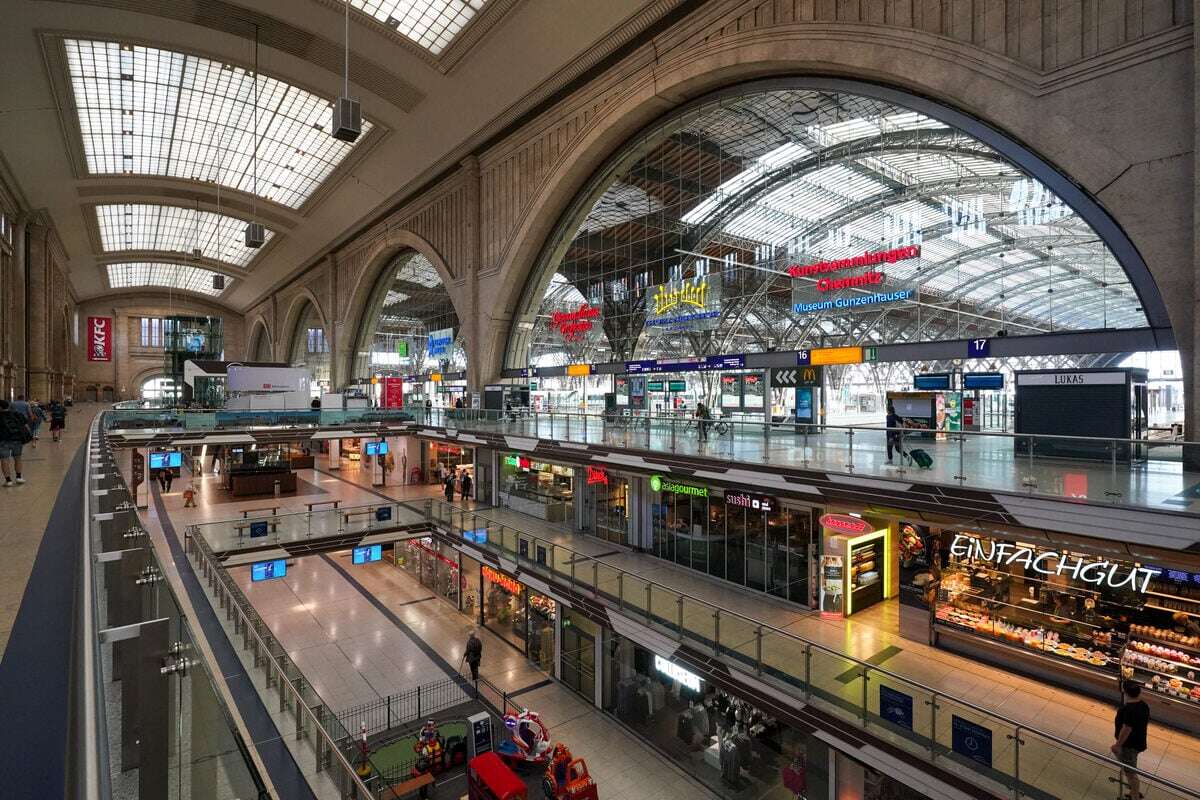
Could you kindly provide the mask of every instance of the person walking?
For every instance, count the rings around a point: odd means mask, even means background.
[[[698,400],[694,414],[697,420],[698,433],[700,442],[708,442],[708,429],[711,422],[711,415],[706,405]]]
[[[66,407],[60,400],[52,400],[49,407],[50,417],[50,429],[53,441],[57,443],[61,441],[61,436],[64,429],[67,413]]]
[[[477,632],[473,627],[469,633],[464,652],[463,658],[470,668],[472,681],[477,683],[479,676],[479,669],[482,653],[482,640],[477,636]]]
[[[887,429],[886,434],[887,464],[893,464],[893,450],[898,451],[902,460],[905,454],[902,446],[901,433],[898,429],[903,427],[903,420],[896,412],[893,401],[888,400],[887,405],[887,411],[885,425]]]
[[[162,484],[164,493],[170,493],[173,482],[173,470],[169,467],[161,471],[162,479]]]
[[[184,490],[183,495],[185,501],[184,504],[184,508],[191,507],[196,507],[195,498],[196,490],[194,484],[189,484],[188,488]]]
[[[23,445],[32,439],[26,416],[14,411],[9,401],[0,399],[0,469],[4,476],[4,487],[9,488],[26,482],[22,475],[21,457]]]
[[[1110,749],[1117,758],[1126,768],[1123,773],[1130,792],[1124,797],[1136,800],[1141,799],[1139,775],[1136,771],[1139,754],[1147,749],[1147,732],[1150,719],[1150,709],[1147,703],[1140,698],[1142,687],[1137,681],[1127,680],[1122,685],[1123,703],[1118,710],[1114,722],[1114,743]]]
[[[460,497],[462,501],[466,501],[471,498],[472,482],[470,474],[464,471],[460,481]]]
[[[456,481],[456,474],[453,472],[449,472],[446,476],[443,484],[445,501],[448,503],[453,501]]]
[[[35,443],[40,440],[40,428],[47,416],[39,401],[35,400],[30,403],[30,414],[31,420],[30,429]]]
[[[10,407],[29,429],[31,434],[34,419],[30,403],[25,399],[24,395],[18,395],[16,399],[10,403]],[[31,439],[27,443],[32,444],[33,440],[31,435]]]

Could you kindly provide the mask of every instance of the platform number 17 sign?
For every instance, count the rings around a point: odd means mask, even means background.
[[[990,340],[985,338],[968,340],[968,358],[983,358],[989,356],[990,350]]]

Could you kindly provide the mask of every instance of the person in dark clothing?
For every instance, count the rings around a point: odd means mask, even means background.
[[[1127,797],[1137,800],[1141,799],[1139,775],[1136,771],[1139,754],[1147,749],[1147,733],[1150,716],[1150,709],[1146,702],[1140,698],[1142,688],[1140,683],[1131,680],[1123,682],[1123,703],[1117,712],[1114,723],[1114,732],[1115,742],[1110,749],[1120,762],[1130,769],[1123,770],[1129,789]]]
[[[469,473],[464,472],[460,482],[460,497],[462,501],[466,501],[471,497],[472,481]]]
[[[892,464],[893,450],[898,451],[902,460],[905,454],[902,448],[900,431],[895,429],[903,427],[903,420],[897,413],[892,401],[887,401],[887,412],[885,425],[888,429],[886,433],[887,463]]]
[[[456,409],[461,409],[465,408],[463,399],[460,397],[455,400],[454,407]]]
[[[478,681],[479,673],[479,668],[482,652],[482,642],[478,637],[476,632],[473,628],[469,634],[465,649],[463,658],[469,666],[471,671],[472,681]]]
[[[162,471],[163,476],[164,492],[170,493],[174,478],[172,469],[169,468]]]
[[[8,488],[25,483],[22,473],[21,457],[24,444],[32,438],[29,428],[27,416],[15,411],[7,400],[0,399],[0,468],[4,476],[4,487]]]
[[[57,400],[52,400],[49,406],[50,418],[50,428],[53,442],[57,442],[61,441],[62,432],[65,428],[65,424],[67,413],[65,405],[61,402]]]
[[[711,414],[706,405],[702,402],[697,402],[696,408],[694,414],[697,420],[698,434],[698,441],[703,442],[708,441],[708,430],[711,423]]]
[[[444,480],[444,495],[446,502],[453,502],[456,480],[456,474],[452,472],[447,474]]]

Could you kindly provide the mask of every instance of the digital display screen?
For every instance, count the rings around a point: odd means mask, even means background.
[[[182,454],[176,451],[174,452],[155,452],[150,454],[150,463],[149,465],[151,469],[160,469],[177,467],[181,467],[182,463]]]
[[[668,381],[668,388],[670,392],[683,392],[687,390],[687,386],[686,381],[679,380],[681,381]]]
[[[963,375],[963,385],[965,389],[986,390],[999,390],[1004,388],[1004,378],[1002,373],[968,373]]]
[[[366,456],[386,455],[388,452],[388,447],[387,442],[367,442],[364,447]]]
[[[373,545],[353,548],[352,555],[352,563],[357,565],[367,563],[380,561],[382,557],[382,545],[377,544]]]
[[[287,565],[285,559],[277,559],[275,560],[255,563],[251,565],[252,582],[256,582],[284,577],[287,572]]]
[[[664,389],[664,385],[662,381],[649,381],[647,384],[647,391],[654,392],[662,392]]]
[[[810,388],[796,388],[796,399],[795,418],[797,422],[801,422],[810,423],[814,422],[813,409],[813,390]]]
[[[914,388],[918,390],[946,390],[950,389],[951,377],[949,373],[933,373],[935,374],[919,375],[914,376]]]

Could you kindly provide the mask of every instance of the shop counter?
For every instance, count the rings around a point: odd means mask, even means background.
[[[295,473],[285,469],[268,469],[238,470],[234,469],[226,473],[224,478],[225,488],[235,497],[266,495],[273,495],[277,480],[282,493],[291,493],[297,490],[297,479]]]
[[[551,522],[560,522],[567,521],[566,503],[561,500],[553,499],[548,496],[529,497],[517,494],[507,493],[501,493],[502,503],[513,510]]]

